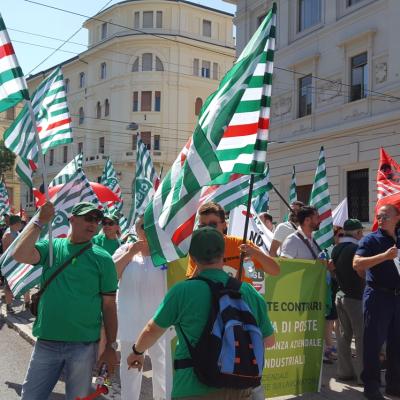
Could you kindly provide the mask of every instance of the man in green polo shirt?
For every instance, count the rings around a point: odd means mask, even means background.
[[[102,232],[97,235],[93,237],[92,242],[103,248],[105,250],[112,256],[116,250],[120,247],[119,233],[120,233],[119,219],[118,212],[104,214],[102,221]]]
[[[117,278],[115,266],[110,255],[99,246],[91,244],[91,240],[96,233],[103,214],[95,205],[86,202],[78,203],[73,207],[70,219],[70,235],[66,238],[53,239],[53,263],[49,266],[49,240],[38,240],[42,227],[51,221],[54,215],[54,205],[48,201],[40,209],[38,219],[26,228],[14,251],[13,256],[18,262],[42,266],[41,287],[56,270],[69,260],[68,264],[47,287],[40,299],[37,318],[34,324],[33,333],[38,339],[36,343],[22,389],[22,400],[43,400],[48,398],[63,371],[66,385],[66,400],[72,400],[89,395],[91,388],[92,369],[96,360],[101,321],[104,321],[107,340],[106,348],[100,358],[100,363],[106,362],[111,373],[117,363],[116,352],[116,341],[117,324],[115,298],[117,287]],[[84,247],[86,250],[77,255]]]
[[[211,306],[211,292],[207,284],[199,280],[189,280],[178,283],[171,288],[157,310],[153,318],[149,321],[132,348],[132,352],[127,359],[128,367],[143,368],[143,353],[159,339],[169,326],[178,327],[177,331],[178,341],[175,354],[175,360],[189,359],[190,355],[181,331],[184,331],[190,343],[194,345],[198,342],[208,319]],[[223,271],[224,240],[223,236],[216,228],[205,227],[194,231],[189,253],[194,260],[199,271],[199,276],[207,278],[215,282],[227,283],[229,275]],[[220,400],[240,400],[251,399],[252,393],[251,389],[242,390],[230,388],[219,389],[202,384],[198,379],[193,368],[176,369],[173,380],[172,398],[182,400],[197,399]],[[272,346],[274,342],[273,328],[268,317],[265,301],[250,284],[243,282],[240,289],[243,298],[250,308],[263,335],[266,348]]]

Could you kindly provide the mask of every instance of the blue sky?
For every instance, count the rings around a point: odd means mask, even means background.
[[[53,52],[52,48],[57,48],[66,39],[79,29],[86,18],[51,9],[21,0],[1,0],[1,6],[0,10],[11,38],[20,64],[25,74],[36,73],[50,67],[83,51],[87,42],[87,31],[83,28],[72,38],[70,42],[62,47],[62,51],[58,51],[46,61],[37,67],[41,62]],[[121,0],[37,0],[41,3],[87,15],[94,15],[107,4],[109,6],[117,3]],[[236,7],[221,0],[190,0],[193,2],[229,12],[234,13]],[[41,37],[36,35],[52,37],[63,40],[55,40]]]

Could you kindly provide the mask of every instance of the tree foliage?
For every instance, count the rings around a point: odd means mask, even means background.
[[[8,171],[9,171],[13,168],[15,160],[15,156],[14,153],[9,150],[5,147],[4,142],[3,140],[0,140],[0,178]]]

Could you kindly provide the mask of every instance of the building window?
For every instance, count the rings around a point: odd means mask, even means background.
[[[101,117],[101,105],[100,101],[98,101],[96,107],[96,118],[100,119]]]
[[[203,36],[207,37],[211,37],[211,21],[207,20],[203,20]]]
[[[356,4],[362,2],[360,1],[365,1],[363,0],[347,0],[347,6],[350,7]]]
[[[321,19],[321,0],[299,0],[299,27],[298,31],[300,32],[305,30],[319,23]]]
[[[99,143],[98,143],[99,145],[98,150],[99,154],[104,154],[105,146],[105,139],[104,137],[100,137],[99,139]]]
[[[134,28],[140,28],[140,12],[135,12],[134,15]]]
[[[139,70],[139,58],[135,58],[137,59],[133,62],[132,67],[132,72],[138,72]]]
[[[163,63],[162,62],[159,58],[159,57],[156,56],[156,63],[155,68],[156,66],[156,71],[164,71]]]
[[[105,62],[103,62],[102,64],[101,62],[100,69],[100,79],[106,79],[107,71],[107,67]]]
[[[68,161],[68,148],[67,146],[63,146],[63,163],[67,163]]]
[[[105,102],[104,107],[105,107],[104,111],[104,115],[107,116],[109,116],[110,112],[110,104],[108,99],[106,99]]]
[[[153,11],[146,11],[144,12],[143,13],[143,28],[153,28]]]
[[[107,35],[108,23],[106,22],[101,25],[101,40],[102,40],[106,39]]]
[[[312,75],[308,75],[299,79],[299,100],[298,117],[300,118],[311,114],[312,110],[312,93],[311,89],[312,81]]]
[[[205,78],[210,78],[210,74],[211,64],[209,61],[202,61],[201,76]]]
[[[162,13],[161,11],[157,11],[156,14],[156,28],[162,28]]]
[[[83,152],[83,142],[78,142],[78,154],[84,153]]]
[[[312,188],[313,185],[311,184],[307,185],[303,185],[297,186],[297,199],[298,201],[302,201],[305,204],[309,204]]]
[[[144,91],[142,92],[141,93],[141,111],[151,111],[152,109],[152,92],[150,91]]]
[[[367,54],[366,52],[351,58],[351,86],[350,101],[355,101],[367,97],[368,81],[368,73]]]
[[[133,109],[131,109],[135,112],[139,111],[139,107],[138,92],[136,91],[134,92],[133,93]]]
[[[132,146],[131,149],[135,151],[137,150],[137,134],[134,134],[132,137],[132,143],[131,141]]]
[[[193,60],[193,75],[195,76],[199,76],[199,58],[198,60],[197,58]]]
[[[144,53],[142,56],[142,71],[152,71],[152,65],[153,55],[150,53]]]
[[[155,91],[155,106],[154,111],[161,111],[161,92],[159,91]]]
[[[195,105],[195,115],[198,116],[200,115],[201,109],[203,105],[203,101],[200,97],[196,98]]]
[[[159,151],[160,149],[160,135],[154,135],[154,150]]]
[[[151,150],[151,132],[147,131],[143,132],[140,133],[140,134],[142,142],[145,144],[148,150]]]
[[[9,120],[14,120],[15,116],[15,108],[13,107],[6,109],[6,119]]]
[[[70,89],[70,80],[67,78],[66,78],[64,83],[65,89],[65,93],[69,93]]]
[[[50,166],[54,165],[54,149],[50,149],[49,156],[49,164]]]
[[[83,72],[82,71],[79,75],[79,86],[80,88],[84,88],[85,86],[85,73]]]
[[[84,114],[84,110],[83,107],[80,107],[79,110],[79,125],[83,124],[85,116]]]
[[[218,80],[219,74],[219,67],[218,63],[213,63],[213,78],[214,80]]]
[[[348,212],[349,218],[356,218],[363,222],[369,222],[369,169],[359,169],[361,170],[347,171],[347,188],[348,208]]]

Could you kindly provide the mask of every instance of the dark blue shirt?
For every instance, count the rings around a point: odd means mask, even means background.
[[[397,234],[397,242],[396,244],[392,237],[388,235],[382,230],[378,228],[378,230],[367,235],[360,241],[356,254],[363,257],[369,257],[377,255],[384,252],[394,245],[400,248],[400,238]],[[400,288],[400,276],[394,263],[392,260],[387,260],[371,268],[366,271],[366,279],[367,283],[372,283],[380,287],[389,288]]]

